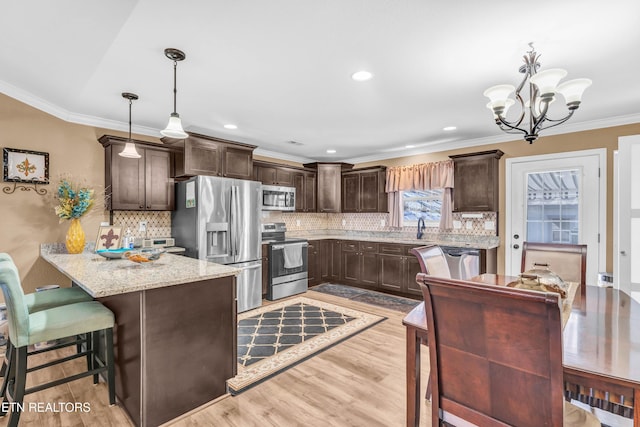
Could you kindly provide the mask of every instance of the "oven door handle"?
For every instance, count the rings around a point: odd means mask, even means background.
[[[279,250],[284,249],[285,245],[286,244],[280,244],[276,245],[272,245],[272,249],[275,250]],[[307,247],[309,243],[305,242],[301,242],[299,243],[289,243],[292,245],[300,245],[303,247]]]

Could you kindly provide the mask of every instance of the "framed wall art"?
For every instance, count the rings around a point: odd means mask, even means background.
[[[122,227],[118,226],[100,226],[99,229],[95,246],[95,251],[107,249],[107,250],[111,250],[120,248],[120,244],[122,236]]]
[[[49,153],[34,151],[9,148],[3,148],[3,178],[5,182],[23,182],[45,184],[49,184]]]

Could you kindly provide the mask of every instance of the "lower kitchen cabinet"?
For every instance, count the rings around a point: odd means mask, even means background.
[[[321,283],[320,254],[320,241],[309,241],[307,254],[308,260],[308,285],[313,286]]]
[[[422,298],[422,290],[415,280],[417,274],[422,271],[418,260],[410,251],[416,245],[393,243],[371,242],[352,240],[327,240],[313,241],[315,250],[309,249],[309,285],[329,282],[382,291],[403,296]],[[480,249],[480,260],[479,273],[495,272],[496,255],[497,249]],[[316,263],[312,265],[311,254],[316,253]]]
[[[369,242],[345,241],[342,245],[342,283],[354,286],[370,288],[376,288],[378,284],[377,249],[377,244]]]

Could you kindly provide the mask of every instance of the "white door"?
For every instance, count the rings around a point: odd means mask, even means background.
[[[640,253],[640,167],[640,135],[619,137],[617,191],[615,205],[618,211],[616,229],[617,233],[614,257],[614,286],[627,293],[640,301],[640,264],[637,257]],[[636,262],[632,262],[634,255]]]
[[[604,177],[606,176],[606,149],[598,149],[545,155],[506,159],[506,203],[505,274],[515,276],[521,272],[522,244],[526,241],[547,243],[587,244],[587,284],[596,285],[598,271],[603,271],[606,261],[605,243],[606,239],[606,185]]]

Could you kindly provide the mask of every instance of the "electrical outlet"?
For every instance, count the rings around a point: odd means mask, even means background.
[[[139,224],[139,232],[146,232],[147,228],[147,221],[140,221]]]
[[[473,222],[471,221],[466,221],[466,229],[468,230],[472,230],[473,228]]]
[[[461,229],[462,227],[462,222],[457,220],[455,220],[454,219],[453,224],[454,229]]]
[[[381,219],[380,222],[380,224],[383,228],[386,224],[385,219]]]
[[[300,220],[296,220],[296,226],[299,227],[301,226],[301,222]]]
[[[342,226],[346,226],[346,221],[344,218],[342,221]]]
[[[484,225],[484,229],[487,230],[495,230],[495,222],[493,221],[485,221]]]

